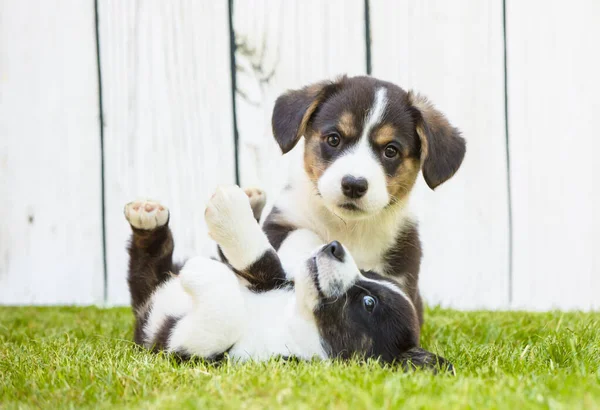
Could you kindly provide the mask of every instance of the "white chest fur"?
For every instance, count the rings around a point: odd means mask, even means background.
[[[385,275],[384,260],[386,254],[395,243],[398,236],[408,227],[414,225],[414,218],[407,208],[407,203],[397,203],[393,208],[384,210],[377,215],[365,219],[350,221],[345,220],[335,215],[324,206],[316,191],[306,177],[298,176],[290,189],[284,191],[275,206],[280,210],[282,219],[299,228],[304,228],[312,231],[318,235],[324,244],[336,240],[344,244],[349,250],[360,269],[372,270]]]

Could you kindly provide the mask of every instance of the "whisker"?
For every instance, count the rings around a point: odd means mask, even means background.
[[[368,293],[369,296],[372,296],[372,293],[367,289],[357,284],[352,285],[358,288],[363,290]]]

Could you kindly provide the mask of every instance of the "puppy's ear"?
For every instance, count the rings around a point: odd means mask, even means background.
[[[284,154],[290,151],[304,134],[311,119],[320,104],[333,93],[338,88],[345,77],[333,82],[326,81],[307,86],[298,90],[290,90],[278,97],[275,104],[272,117],[272,126],[274,136],[281,149]]]
[[[421,141],[421,159],[423,176],[429,187],[433,189],[452,177],[459,168],[463,160],[466,149],[466,142],[460,135],[460,131],[451,125],[442,113],[435,109],[431,103],[424,97],[411,91],[408,95],[409,103],[413,106],[417,133]]]
[[[457,375],[452,364],[442,357],[418,347],[413,347],[401,355],[400,360],[401,366],[406,370],[423,369],[430,370],[437,374],[438,373],[447,372],[453,375]]]

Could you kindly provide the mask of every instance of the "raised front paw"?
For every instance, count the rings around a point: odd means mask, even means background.
[[[125,204],[124,213],[127,220],[133,228],[145,230],[152,230],[167,224],[169,219],[169,211],[167,207],[155,201],[147,200],[138,200]]]
[[[245,269],[272,248],[254,216],[250,196],[237,186],[220,186],[208,202],[205,213],[205,217],[210,237],[217,242],[231,266],[240,271]]]
[[[211,238],[221,245],[228,244],[244,234],[249,229],[256,229],[257,223],[253,215],[248,196],[242,189],[234,185],[230,186],[220,186],[208,202],[205,212],[205,218]]]

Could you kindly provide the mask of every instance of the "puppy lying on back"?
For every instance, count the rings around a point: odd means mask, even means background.
[[[125,215],[132,228],[128,279],[135,318],[135,341],[143,346],[175,352],[184,357],[195,356],[218,358],[226,353],[235,360],[264,360],[274,356],[293,356],[301,359],[366,357],[379,358],[382,362],[435,368],[451,366],[444,359],[418,347],[420,329],[416,310],[411,300],[395,282],[373,273],[365,274],[360,272],[352,257],[340,243],[335,241],[317,248],[295,268],[295,283],[289,282],[276,253],[256,221],[247,196],[239,187],[219,188],[206,207],[205,216],[210,235],[219,245],[229,264],[201,257],[191,258],[181,269],[172,263],[173,239],[168,225],[169,211],[165,206],[149,201],[133,202],[125,206]]]
[[[293,278],[294,268],[318,246],[336,240],[344,244],[352,255],[359,269],[394,279],[411,300],[422,324],[422,303],[418,288],[421,248],[416,222],[407,209],[407,201],[420,169],[427,184],[433,189],[452,177],[461,165],[465,152],[465,142],[456,129],[423,97],[392,84],[369,77],[343,77],[333,82],[323,82],[285,93],[276,102],[272,119],[274,136],[283,153],[289,152],[304,135],[305,142],[303,169],[298,169],[265,221],[263,228],[271,244],[277,251],[288,274]]]

